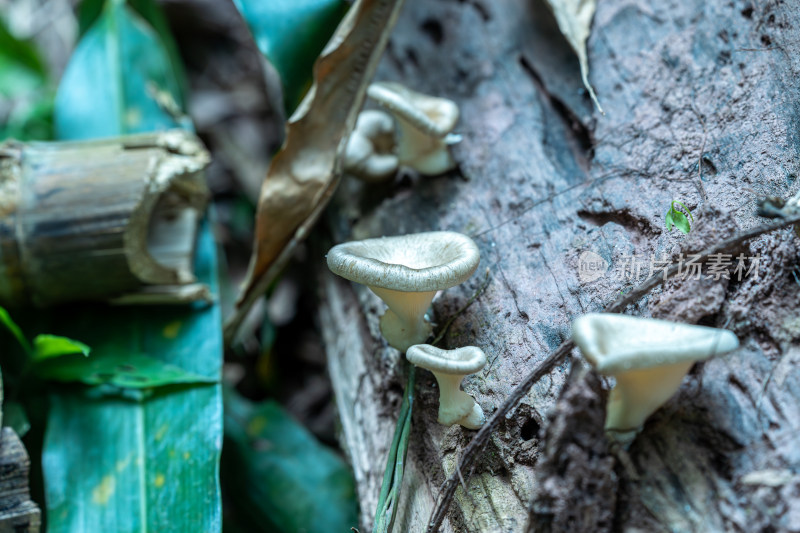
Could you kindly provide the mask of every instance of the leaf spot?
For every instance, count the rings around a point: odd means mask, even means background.
[[[173,321],[165,326],[162,331],[163,336],[168,339],[176,339],[180,331],[182,325],[182,321]]]
[[[92,500],[95,504],[102,505],[106,505],[115,491],[116,482],[113,474],[109,474],[103,478],[99,484],[92,490]]]

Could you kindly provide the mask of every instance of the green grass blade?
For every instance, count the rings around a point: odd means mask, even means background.
[[[0,322],[14,337],[27,354],[30,356],[33,352],[31,345],[22,332],[20,328],[11,317],[7,310],[0,306]]]
[[[403,478],[405,459],[407,452],[415,392],[415,377],[416,367],[409,364],[403,359],[407,367],[407,382],[399,415],[387,460],[374,522],[373,533],[387,533],[391,531],[396,514]]]

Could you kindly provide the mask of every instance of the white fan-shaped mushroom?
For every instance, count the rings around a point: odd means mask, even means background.
[[[375,110],[365,110],[360,113],[355,127],[348,141],[344,156],[343,167],[346,172],[366,182],[377,182],[386,180],[395,174],[399,167],[399,160],[396,154],[395,127],[392,117],[383,111]]]
[[[431,327],[424,316],[436,292],[460,284],[471,276],[477,267],[480,260],[478,248],[470,238],[460,233],[441,231],[371,239],[344,243],[333,247],[327,254],[327,265],[332,272],[347,279],[366,285],[386,303],[389,308],[381,319],[380,325],[382,333],[390,345],[401,351],[407,350],[409,346],[424,342],[431,333]]]
[[[407,359],[414,365],[430,370],[434,375],[438,383],[440,392],[438,418],[438,423],[449,426],[459,424],[469,429],[478,429],[483,425],[485,418],[482,408],[476,403],[472,397],[460,389],[461,383],[465,376],[479,371],[485,366],[487,359],[485,354],[480,348],[471,346],[450,350],[443,350],[427,344],[418,344],[410,347],[406,354]]]
[[[388,111],[396,118],[399,128],[399,138],[397,142],[397,154],[400,164],[408,166],[425,175],[438,175],[455,168],[455,162],[447,146],[459,141],[460,137],[451,134],[459,118],[459,107],[450,100],[422,94],[411,90],[397,83],[381,82],[371,84],[367,91],[368,96]]]
[[[572,338],[584,356],[599,372],[616,377],[616,385],[609,394],[605,429],[620,442],[631,443],[647,418],[676,392],[687,372],[695,362],[732,351],[738,347],[738,340],[732,332],[726,330],[608,313],[582,315],[573,322]]]

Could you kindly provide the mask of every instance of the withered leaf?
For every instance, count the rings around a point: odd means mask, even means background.
[[[598,110],[603,114],[603,110],[588,79],[588,57],[586,47],[586,43],[589,38],[592,20],[596,9],[596,0],[547,0],[556,18],[560,30],[578,56],[582,80]]]
[[[365,97],[365,92],[379,61],[404,0],[358,0],[349,11],[314,65],[314,84],[287,124],[285,144],[272,161],[261,191],[256,218],[256,236],[248,274],[237,302],[237,308],[225,327],[225,341],[230,342],[247,312],[290,256],[297,243],[302,241],[332,196],[341,178],[341,161],[339,156],[353,127]]]

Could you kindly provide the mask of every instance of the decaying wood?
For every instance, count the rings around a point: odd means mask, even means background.
[[[667,297],[653,307],[652,312],[654,317],[668,320],[695,323],[712,312],[720,305],[721,293],[713,290],[721,287],[709,278],[691,279],[683,283],[677,278],[680,264],[673,264],[661,272],[654,274],[604,308],[602,312],[615,313],[624,312],[630,305],[636,303],[653,289],[666,282],[672,286]],[[457,474],[451,474],[441,488],[427,530],[431,533],[439,528],[459,482],[465,477],[470,478],[477,458],[486,448],[489,438],[507,416],[511,415],[519,402],[536,383],[563,363],[575,346],[573,340],[567,339],[542,361],[509,393],[493,415],[485,423],[463,451],[456,469]],[[800,221],[800,214],[781,213],[779,222],[762,225],[736,234],[699,251],[692,248],[704,239],[691,239],[687,251],[697,252],[692,259],[698,264],[705,264],[712,257],[723,252],[732,252],[749,240],[767,233],[793,226]],[[574,502],[561,502],[560,508],[568,515],[574,508]],[[596,436],[602,416],[597,422],[598,428],[584,426],[584,431]],[[559,398],[570,402],[570,390],[563,390]],[[547,520],[568,523],[563,516],[554,515]],[[707,292],[715,296],[698,299],[697,294]],[[561,450],[553,443],[551,454],[558,454]],[[537,469],[540,480],[545,479],[541,469]],[[721,219],[731,221],[730,215],[722,215]],[[537,524],[530,523],[529,527],[536,529]],[[596,446],[604,448],[604,443],[600,442]],[[592,529],[599,527],[596,523]]]
[[[566,531],[604,533],[612,530],[618,480],[615,471],[615,461],[604,433],[605,404],[606,398],[598,375],[580,361],[576,361],[561,395],[549,416],[542,435],[543,448],[537,464],[529,532]]]
[[[581,89],[579,66],[544,2],[457,2],[410,0],[394,33],[377,78],[404,82],[416,90],[457,100],[461,108],[463,142],[453,149],[461,170],[435,179],[401,178],[392,186],[374,187],[345,181],[328,217],[333,241],[438,229],[461,231],[476,239],[493,279],[485,294],[453,325],[445,346],[480,345],[490,357],[486,370],[465,380],[464,387],[490,415],[533,368],[567,338],[572,318],[599,309],[649,276],[647,269],[635,281],[622,275],[625,256],[677,260],[681,251],[697,252],[761,221],[755,217],[757,200],[766,195],[788,198],[797,192],[800,148],[796,111],[800,106],[800,26],[800,5],[783,1],[712,0],[705,2],[610,0],[599,2],[588,46],[592,81],[607,115],[598,115]],[[743,345],[737,352],[696,366],[677,395],[652,417],[629,451],[629,468],[616,469],[619,485],[612,507],[612,530],[671,531],[792,531],[800,521],[798,434],[800,327],[797,320],[800,288],[793,274],[800,252],[795,234],[788,228],[753,239],[740,252],[761,258],[758,271],[740,280],[671,281],[633,305],[629,312],[732,328]],[[369,529],[403,383],[396,373],[398,354],[381,340],[376,321],[384,306],[366,289],[332,277],[320,260],[322,305],[320,317],[343,428],[343,441],[356,470],[364,529]],[[565,379],[561,365],[533,386],[513,414],[501,421],[449,510],[442,531],[524,531],[541,526],[530,506],[551,464],[536,425],[545,430]],[[432,375],[420,372],[397,531],[423,531],[440,490],[475,432],[436,424],[437,393]],[[444,321],[481,283],[477,277],[442,294],[433,303],[434,320]],[[665,232],[663,219],[672,199],[681,200],[696,216],[691,235]],[[579,277],[579,257],[590,250],[609,265],[606,274],[588,282]],[[548,509],[578,508],[594,500],[587,493],[554,491]]]
[[[15,432],[10,427],[3,427],[0,436],[0,533],[38,533],[41,525],[41,514],[39,508],[30,498],[28,480],[30,462],[27,452]]]
[[[121,300],[125,302],[151,302],[155,292],[160,299],[174,302],[208,297],[202,285],[196,284],[192,269],[195,237],[208,197],[202,171],[209,162],[209,156],[198,139],[188,132],[176,131],[84,142],[22,144],[11,140],[0,147],[0,305],[47,305],[76,300]]]

